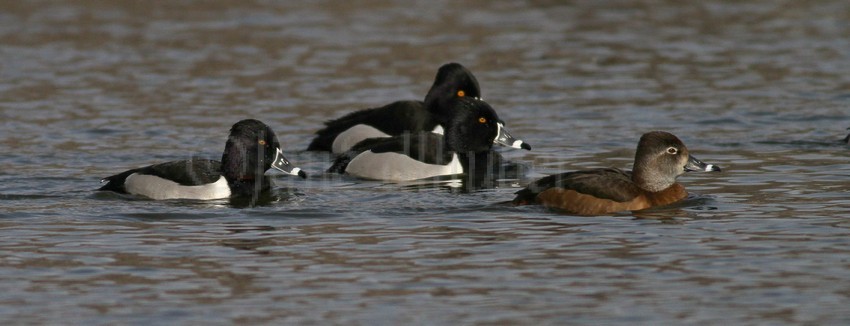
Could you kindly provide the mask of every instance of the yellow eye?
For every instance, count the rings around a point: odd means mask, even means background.
[[[266,141],[264,140],[260,140],[258,141],[259,145],[266,145]]]
[[[463,97],[465,96],[465,92],[463,90],[459,90],[457,93],[458,98],[459,97]]]
[[[480,117],[478,120],[478,122],[483,124],[487,122],[487,119],[483,117]]]

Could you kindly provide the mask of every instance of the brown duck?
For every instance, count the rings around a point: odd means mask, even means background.
[[[718,166],[704,163],[689,155],[688,149],[675,135],[661,131],[653,131],[643,135],[638,143],[633,171],[624,171],[613,168],[592,169],[552,175],[535,181],[519,192],[513,202],[516,205],[538,204],[575,214],[586,215],[596,215],[628,210],[632,211],[671,204],[685,198],[687,193],[683,186],[675,182],[678,176],[691,171],[721,171]]]

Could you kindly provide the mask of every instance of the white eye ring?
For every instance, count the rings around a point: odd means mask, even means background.
[[[675,147],[670,147],[665,151],[669,154],[670,154],[674,155],[678,153],[678,149]]]

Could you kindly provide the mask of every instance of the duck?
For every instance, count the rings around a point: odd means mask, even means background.
[[[504,126],[493,108],[483,100],[470,97],[459,97],[447,104],[452,113],[451,118],[447,123],[444,135],[429,132],[407,133],[399,136],[380,138],[369,138],[354,145],[351,150],[337,157],[327,172],[345,174],[364,179],[400,182],[450,175],[479,173],[493,170],[493,166],[501,163],[501,156],[492,149],[493,144],[529,150],[531,146],[527,143],[512,136]]]
[[[671,204],[684,199],[688,194],[684,187],[676,181],[678,176],[690,171],[720,172],[721,168],[716,165],[704,163],[691,155],[682,141],[673,134],[663,131],[652,131],[642,135],[637,146],[633,171],[625,171],[614,168],[602,168],[577,171],[551,175],[533,182],[518,192],[512,202],[516,205],[538,204],[568,213],[582,215],[599,215],[623,211],[634,211]]]
[[[386,137],[398,136],[406,132],[412,133],[427,131],[442,134],[444,129],[443,125],[447,120],[447,112],[443,109],[448,107],[447,102],[460,97],[481,98],[480,89],[477,79],[470,70],[458,63],[446,63],[439,68],[434,81],[423,101],[408,100],[398,101],[376,108],[365,109],[353,112],[334,120],[327,121],[324,128],[316,132],[316,136],[307,147],[307,151],[329,151],[335,154],[340,154],[347,151],[355,144],[367,138]]]
[[[144,196],[153,200],[183,199],[208,200],[250,196],[269,189],[272,184],[263,174],[271,168],[306,179],[307,174],[284,157],[278,139],[272,129],[263,122],[253,119],[245,119],[234,124],[231,129],[220,161],[195,158],[161,163],[125,171],[102,179],[101,182],[106,184],[97,190]]]

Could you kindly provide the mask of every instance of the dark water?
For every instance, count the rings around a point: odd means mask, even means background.
[[[843,1],[572,2],[548,1],[295,2],[74,1],[6,1],[0,4],[0,277],[0,319],[3,323],[138,324],[262,323],[335,324],[720,324],[848,324],[850,317],[850,207],[848,146],[840,141],[850,123],[850,3]],[[218,158],[230,124],[247,117],[262,119],[276,130],[290,159],[316,175],[330,164],[325,155],[301,152],[322,121],[356,109],[423,97],[439,65],[459,61],[476,73],[485,97],[508,123],[512,133],[535,145],[535,151],[502,151],[509,158],[532,168],[526,179],[502,181],[495,187],[465,193],[444,185],[412,186],[323,177],[306,181],[275,175],[278,188],[266,206],[238,209],[226,202],[148,201],[94,192],[101,178],[131,167],[194,156]],[[645,212],[599,217],[564,216],[539,208],[502,206],[522,184],[544,175],[581,168],[613,166],[628,168],[639,135],[653,129],[669,130],[684,140],[695,156],[725,168],[723,173],[686,175],[679,180],[693,193],[684,203]]]

